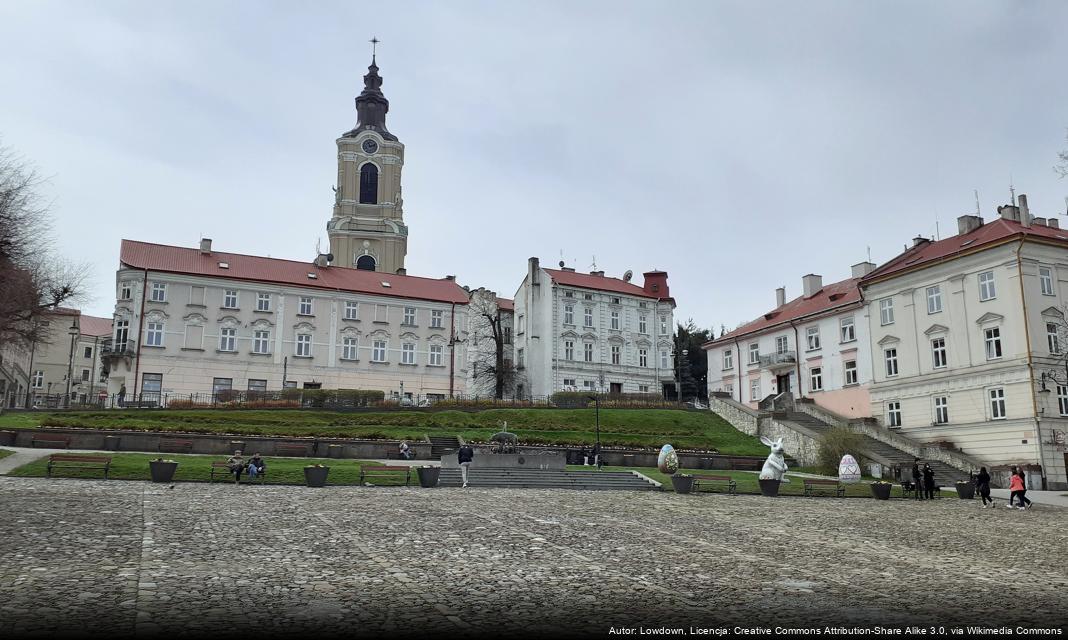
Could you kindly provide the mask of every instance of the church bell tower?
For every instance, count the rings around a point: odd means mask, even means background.
[[[390,105],[381,90],[382,81],[374,56],[364,79],[364,89],[356,99],[357,126],[337,139],[338,157],[338,172],[333,215],[327,226],[331,253],[337,266],[403,274],[408,230],[403,220],[401,177],[405,147],[386,128],[385,119]]]

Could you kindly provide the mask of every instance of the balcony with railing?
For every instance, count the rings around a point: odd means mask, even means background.
[[[108,338],[102,342],[100,350],[101,359],[105,361],[118,358],[131,358],[135,356],[136,348],[135,341],[128,339],[124,341],[118,341]]]
[[[773,370],[780,369],[785,369],[793,367],[797,361],[796,353],[793,351],[786,351],[767,355],[760,355],[759,362],[761,368]]]

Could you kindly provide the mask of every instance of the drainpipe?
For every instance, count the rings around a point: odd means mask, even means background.
[[[146,267],[144,274],[140,312],[137,337],[137,344],[135,360],[134,383],[134,397],[137,398],[138,381],[140,358],[142,341],[142,333],[147,291],[147,277],[148,273]]]
[[[789,325],[793,328],[795,339],[795,367],[798,379],[798,397],[804,397],[803,392],[803,385],[801,373],[800,358],[801,351],[800,348],[799,336],[797,328],[793,321],[789,321]]]
[[[449,382],[449,397],[454,398],[454,377],[455,355],[455,345],[456,341],[455,332],[455,314],[456,302],[451,304],[450,323],[450,359]]]
[[[743,385],[742,380],[742,360],[739,343],[736,338],[734,345],[735,345],[735,354],[737,363],[737,383],[739,396],[738,397],[740,403],[744,403],[743,398],[742,389]]]
[[[1047,480],[1042,447],[1042,436],[1035,382],[1033,355],[1033,351],[1029,333],[1029,325],[1023,281],[1022,260],[1021,256],[1024,239],[1021,237],[1016,253],[1018,273],[1018,278],[1023,316],[1025,337],[1027,353],[1027,361],[1030,383],[1030,395],[1032,396],[1033,414],[1036,430],[1036,444],[1041,475],[1041,487],[1044,491],[1047,486]]]

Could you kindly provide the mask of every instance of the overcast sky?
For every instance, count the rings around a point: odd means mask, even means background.
[[[955,234],[957,215],[974,211],[976,188],[987,220],[1009,199],[1010,176],[1037,216],[1064,215],[1068,185],[1052,169],[1068,128],[1068,2],[550,2],[52,2],[21,0],[0,3],[0,139],[51,177],[44,194],[53,201],[58,246],[66,256],[93,264],[90,314],[111,316],[120,238],[194,247],[203,234],[218,250],[311,260],[332,211],[337,137],[356,124],[354,103],[370,58],[369,38],[376,34],[390,129],[406,146],[404,215],[410,231],[407,273],[435,277],[456,274],[460,283],[513,295],[530,256],[588,271],[594,262],[609,275],[666,269],[680,319],[691,317],[701,326],[737,325],[774,307],[774,288],[785,284],[789,299],[799,294],[802,275],[812,272],[836,282],[870,253],[878,264],[893,257],[914,235]]]

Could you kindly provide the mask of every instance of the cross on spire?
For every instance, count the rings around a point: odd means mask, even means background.
[[[376,56],[376,52],[377,44],[381,42],[377,37],[373,36],[369,42],[372,43],[373,63]]]

